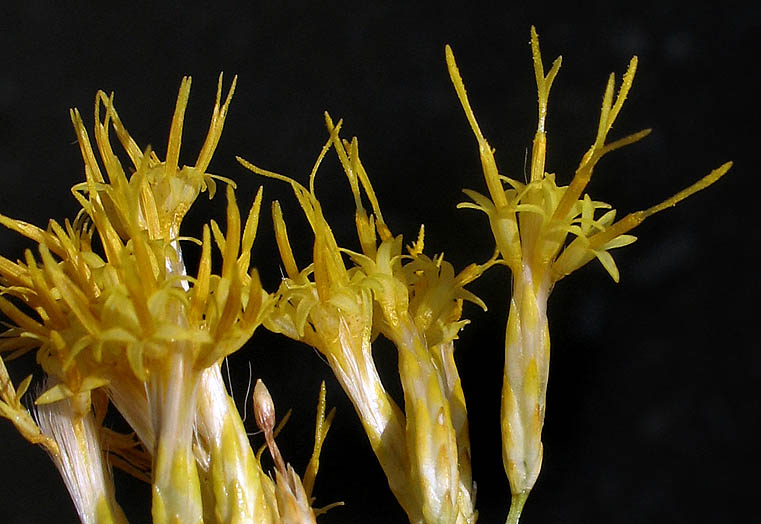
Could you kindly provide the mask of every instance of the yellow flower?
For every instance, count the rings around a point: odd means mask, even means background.
[[[262,195],[258,193],[243,224],[232,181],[206,172],[224,123],[236,81],[223,102],[221,75],[209,131],[194,166],[178,165],[183,122],[190,89],[190,78],[182,81],[169,136],[166,160],[161,161],[151,149],[141,150],[123,126],[110,97],[99,91],[95,103],[95,139],[97,158],[78,110],[71,113],[85,165],[85,182],[71,188],[82,209],[73,222],[51,220],[46,230],[0,215],[0,223],[39,243],[39,259],[28,249],[22,262],[0,257],[0,309],[14,324],[0,340],[0,348],[15,357],[37,347],[37,359],[50,379],[48,389],[37,398],[41,427],[37,426],[18,400],[30,384],[27,378],[16,391],[1,365],[0,415],[12,420],[27,439],[45,446],[63,473],[84,522],[119,522],[120,510],[114,500],[110,476],[100,464],[103,434],[116,454],[116,464],[139,476],[144,475],[141,454],[150,454],[154,523],[214,521],[280,522],[273,480],[262,472],[234,403],[226,391],[218,366],[223,358],[240,348],[268,315],[274,300],[261,286],[256,269],[250,269],[250,252],[255,238]],[[217,179],[226,183],[227,216],[225,233],[214,221],[204,227],[201,240],[180,236],[181,221],[201,191],[215,194]],[[90,401],[102,389],[134,430],[143,448],[134,448],[131,439],[96,428]],[[186,273],[180,243],[191,240],[203,246],[197,275]],[[129,177],[111,146],[112,129],[131,163]],[[212,270],[212,246],[220,251],[223,266],[217,274]],[[83,499],[86,494],[97,495],[95,502]],[[85,468],[88,476],[74,473]]]
[[[331,139],[322,150],[310,177],[309,189],[289,178],[257,167],[241,158],[238,162],[253,172],[289,183],[315,234],[313,263],[299,271],[290,244],[280,205],[276,200],[272,207],[273,219],[278,247],[286,274],[277,293],[278,299],[272,313],[265,321],[266,328],[313,346],[324,355],[340,384],[354,404],[369,440],[389,480],[390,487],[408,513],[415,510],[406,476],[409,467],[404,440],[404,421],[402,412],[383,386],[372,356],[373,320],[373,305],[372,292],[362,283],[366,276],[355,268],[347,270],[341,253],[330,228],[322,214],[321,207],[314,193],[314,180],[319,164],[331,145]],[[341,123],[334,130],[336,137]]]
[[[637,66],[637,57],[632,57],[617,94],[614,98],[615,78],[610,75],[603,97],[601,114],[595,141],[584,155],[568,186],[557,186],[554,174],[545,172],[546,135],[545,129],[549,91],[562,62],[557,58],[546,75],[540,53],[537,32],[531,27],[531,43],[538,94],[538,125],[532,148],[530,180],[525,184],[500,174],[494,158],[494,152],[479,129],[450,47],[446,49],[448,69],[456,91],[477,140],[489,197],[468,189],[464,192],[474,201],[459,207],[478,209],[487,214],[498,251],[513,275],[513,292],[510,303],[505,346],[505,366],[502,401],[503,462],[511,486],[513,501],[508,522],[517,522],[524,502],[539,473],[542,457],[541,432],[544,420],[550,346],[546,310],[547,299],[555,283],[596,257],[615,281],[619,281],[619,272],[608,250],[633,243],[637,238],[627,233],[646,218],[678,202],[715,182],[729,170],[731,162],[725,163],[696,183],[656,206],[630,214],[616,221],[616,212],[606,203],[594,201],[584,192],[597,163],[607,153],[644,138],[651,130],[644,130],[611,142],[607,142],[607,136],[619,113],[631,87]]]
[[[316,347],[324,356],[353,403],[393,491],[412,522],[475,522],[474,491],[470,469],[470,454],[465,402],[453,356],[455,337],[467,321],[460,319],[463,299],[486,306],[463,287],[496,262],[496,256],[484,265],[471,265],[459,274],[440,256],[431,258],[423,254],[423,228],[406,255],[402,253],[402,236],[393,236],[385,223],[374,190],[359,157],[357,140],[342,141],[339,136],[341,122],[335,125],[327,114],[326,122],[330,136],[311,173],[308,188],[287,177],[258,168],[239,157],[239,161],[252,172],[289,182],[315,234],[313,263],[300,272],[295,263],[279,203],[273,204],[273,217],[278,245],[287,277],[282,281],[277,305],[265,323],[268,328]],[[349,183],[355,203],[355,220],[361,253],[338,247],[313,189],[317,168],[331,145],[335,149]],[[399,354],[399,371],[404,394],[404,412],[395,404],[379,378],[372,355],[371,341],[378,332],[396,344]],[[371,211],[365,209],[363,198],[369,202]],[[347,268],[343,255],[354,264]]]

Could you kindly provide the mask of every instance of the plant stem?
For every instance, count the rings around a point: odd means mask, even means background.
[[[528,496],[528,492],[523,492],[512,495],[509,513],[507,517],[506,524],[518,524],[520,519],[523,508]]]

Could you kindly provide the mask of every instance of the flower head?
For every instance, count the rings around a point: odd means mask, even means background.
[[[191,81],[187,77],[182,83],[171,130],[166,161],[161,162],[153,151],[142,152],[123,126],[110,97],[99,91],[95,101],[96,141],[106,177],[96,159],[78,111],[71,111],[85,164],[86,181],[71,189],[83,208],[73,223],[50,221],[47,231],[0,215],[2,223],[39,243],[39,260],[28,250],[22,262],[0,258],[0,271],[5,283],[4,294],[15,297],[36,314],[31,314],[0,296],[0,307],[18,326],[5,334],[2,349],[24,351],[39,346],[38,359],[47,373],[62,381],[39,397],[38,403],[50,402],[107,384],[117,374],[127,373],[144,382],[166,359],[168,351],[178,350],[190,355],[196,366],[206,367],[239,348],[261,321],[268,302],[255,270],[249,271],[250,251],[256,233],[261,197],[260,190],[242,229],[232,181],[227,181],[227,234],[214,222],[203,228],[201,265],[195,278],[186,275],[180,245],[179,228],[183,217],[201,190],[213,195],[216,177],[205,172],[224,122],[234,85],[224,104],[220,106],[221,78],[209,133],[195,166],[177,166],[183,117]],[[134,171],[129,178],[110,146],[109,129],[113,128],[133,164]],[[211,250],[214,242],[222,254],[223,266],[219,275],[211,272]],[[103,252],[94,249],[93,237],[97,233]]]
[[[510,483],[513,500],[508,518],[508,523],[517,523],[524,503],[539,474],[543,453],[541,435],[545,414],[550,345],[546,302],[555,283],[597,257],[614,281],[619,281],[619,271],[609,250],[630,244],[637,239],[628,233],[646,218],[711,185],[729,170],[732,162],[727,162],[696,183],[659,204],[616,220],[616,212],[609,204],[593,200],[585,191],[597,164],[607,153],[638,141],[648,135],[650,130],[646,129],[614,141],[608,141],[608,134],[619,114],[632,85],[638,62],[636,57],[632,57],[616,96],[614,74],[610,75],[604,93],[595,141],[583,156],[568,186],[558,185],[555,175],[545,171],[547,109],[549,92],[561,65],[561,58],[556,59],[546,74],[539,49],[538,35],[532,26],[531,45],[538,96],[538,122],[531,155],[530,179],[525,183],[500,174],[491,148],[477,123],[451,49],[447,45],[446,56],[449,74],[478,144],[488,196],[471,190],[464,190],[473,202],[462,203],[459,207],[477,209],[487,214],[500,259],[511,269],[513,286],[505,340],[505,362],[502,397],[503,464]]]
[[[616,211],[608,204],[593,200],[584,192],[599,161],[610,152],[643,139],[651,132],[649,128],[611,142],[606,139],[619,114],[632,85],[638,63],[637,56],[632,57],[616,96],[614,73],[609,76],[603,97],[600,117],[595,141],[583,156],[568,186],[557,185],[555,174],[545,172],[547,104],[550,90],[562,63],[559,56],[546,74],[540,53],[537,33],[532,26],[531,46],[538,93],[538,123],[532,150],[530,180],[524,183],[500,174],[491,148],[477,123],[451,49],[447,47],[447,62],[451,78],[477,141],[489,196],[470,190],[464,191],[474,202],[462,203],[460,207],[477,209],[487,213],[498,249],[505,262],[515,274],[523,268],[530,268],[538,280],[547,279],[550,286],[596,257],[616,282],[620,274],[608,250],[633,243],[637,238],[627,234],[646,218],[673,205],[712,184],[729,170],[733,163],[727,162],[694,184],[659,204],[616,220]],[[576,238],[567,243],[569,235]]]

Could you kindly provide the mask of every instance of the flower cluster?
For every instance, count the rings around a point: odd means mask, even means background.
[[[616,210],[584,193],[599,160],[608,153],[646,137],[647,129],[610,142],[607,137],[631,88],[638,61],[632,58],[616,96],[612,73],[605,88],[597,134],[566,187],[545,169],[548,94],[562,62],[559,57],[545,74],[536,32],[532,27],[531,44],[538,96],[538,125],[532,148],[530,179],[524,183],[499,173],[492,149],[478,126],[450,47],[445,52],[451,79],[477,141],[488,195],[465,189],[471,201],[459,205],[486,213],[497,248],[489,260],[457,270],[441,256],[424,254],[424,226],[409,246],[387,226],[370,179],[360,159],[358,141],[341,139],[342,124],[325,115],[328,137],[305,184],[237,157],[241,165],[257,174],[289,184],[314,234],[311,263],[297,266],[279,201],[272,204],[274,230],[284,274],[277,291],[266,291],[250,261],[263,197],[260,188],[243,220],[233,181],[207,172],[222,131],[236,82],[223,100],[221,74],[208,133],[194,165],[179,165],[181,138],[191,81],[183,78],[171,125],[165,159],[136,143],[119,118],[112,96],[98,91],[95,102],[94,147],[78,110],[70,112],[85,166],[85,180],[71,189],[81,208],[73,220],[50,221],[45,229],[0,214],[1,224],[38,244],[17,261],[0,256],[0,311],[9,321],[0,341],[0,415],[13,423],[25,439],[46,449],[59,470],[83,524],[120,524],[128,521],[116,500],[111,464],[151,484],[154,524],[248,523],[310,524],[324,509],[314,510],[312,495],[322,447],[335,412],[326,413],[324,382],[318,400],[313,452],[303,478],[285,461],[276,443],[277,427],[273,398],[260,380],[253,389],[254,415],[266,444],[255,454],[239,412],[222,379],[220,363],[247,342],[259,326],[309,345],[322,355],[352,403],[394,495],[414,524],[473,524],[477,518],[465,397],[454,357],[454,344],[467,321],[462,315],[465,301],[486,309],[486,305],[465,287],[494,265],[506,265],[512,272],[501,405],[502,457],[512,494],[508,523],[516,523],[540,472],[550,349],[547,302],[555,283],[596,258],[616,282],[620,273],[609,251],[636,241],[629,232],[643,221],[715,182],[732,167],[727,162],[696,183],[659,204],[616,220]],[[358,250],[338,246],[314,188],[318,167],[331,149],[336,153],[354,199]],[[212,219],[198,238],[181,235],[182,220],[202,192],[212,198],[221,182],[227,200],[225,229]],[[22,403],[33,376],[14,386],[4,363],[34,350],[45,377],[32,412]],[[379,336],[396,346],[403,397],[401,405],[391,396],[377,369],[372,346]],[[181,246],[188,241],[200,245],[199,269],[189,275]],[[111,405],[134,431],[124,435],[103,425]],[[274,463],[274,474],[265,473],[259,458],[266,446]],[[112,133],[122,148],[118,155],[112,148]]]
[[[424,228],[404,255],[402,237],[393,235],[383,219],[378,200],[359,156],[357,138],[347,142],[339,137],[342,122],[335,124],[326,113],[325,118],[329,136],[309,177],[309,189],[288,177],[261,169],[240,158],[241,164],[256,173],[289,183],[314,233],[313,263],[300,271],[294,258],[279,202],[273,203],[273,218],[278,246],[286,275],[281,284],[272,313],[265,321],[265,327],[316,348],[325,358],[356,409],[371,444],[388,479],[390,487],[412,522],[475,522],[474,491],[470,467],[470,451],[465,400],[453,355],[455,338],[467,321],[460,318],[464,299],[485,308],[483,302],[463,287],[496,262],[496,256],[482,265],[472,264],[458,274],[440,255],[432,258],[423,254]],[[361,252],[339,247],[325,218],[314,189],[317,167],[330,148],[335,149],[351,189],[356,207],[355,221]],[[405,406],[401,409],[383,386],[372,355],[372,341],[378,334],[396,345]],[[369,202],[369,212],[362,200]]]
[[[114,499],[110,476],[101,459],[103,448],[117,456],[111,461],[153,484],[153,522],[306,522],[305,515],[314,516],[308,495],[291,469],[280,472],[276,482],[264,473],[250,445],[238,411],[223,384],[219,362],[242,346],[271,312],[275,299],[262,288],[256,269],[250,269],[250,253],[256,235],[262,192],[258,193],[243,223],[232,181],[206,172],[224,125],[236,80],[223,103],[221,75],[209,131],[194,166],[178,166],[183,121],[191,84],[189,77],[182,80],[169,137],[166,159],[162,162],[152,149],[141,150],[120,121],[111,97],[99,91],[95,104],[95,153],[78,110],[71,113],[85,165],[86,181],[71,188],[82,209],[71,223],[51,220],[46,230],[0,215],[1,224],[39,243],[38,258],[30,250],[17,262],[0,257],[0,310],[15,324],[2,335],[0,350],[10,352],[9,360],[37,347],[37,360],[47,376],[47,389],[36,398],[38,425],[19,401],[29,384],[30,376],[15,391],[3,364],[1,414],[12,421],[29,441],[45,445],[62,473],[83,522],[124,522],[124,517]],[[179,236],[182,219],[201,191],[213,198],[218,180],[226,185],[227,208],[225,233],[214,220],[203,228],[201,240]],[[135,439],[111,432],[97,425],[110,401],[135,431]],[[180,243],[188,241],[201,244],[201,258],[196,275],[187,275]],[[129,177],[111,146],[112,129],[131,163]],[[218,248],[223,263],[218,273],[212,269],[212,250]],[[319,432],[321,444],[329,423]]]

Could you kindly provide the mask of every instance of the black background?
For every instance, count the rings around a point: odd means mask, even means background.
[[[78,106],[89,126],[95,90],[115,91],[119,114],[141,147],[151,143],[163,155],[180,76],[194,76],[181,159],[192,164],[206,132],[218,73],[240,75],[228,122],[210,170],[237,180],[242,208],[248,206],[258,185],[264,183],[266,205],[253,255],[269,290],[277,287],[279,268],[268,209],[271,199],[281,200],[302,267],[308,261],[310,234],[286,186],[251,175],[234,162],[234,154],[304,181],[325,138],[322,111],[345,118],[344,136],[359,136],[361,152],[392,230],[412,240],[420,222],[426,223],[428,253],[444,252],[457,268],[489,257],[493,246],[484,215],[456,208],[462,187],[485,191],[475,143],[447,76],[443,44],[452,44],[478,118],[505,174],[522,179],[524,159],[535,129],[536,99],[528,42],[530,24],[538,26],[546,64],[562,52],[564,61],[550,100],[548,167],[565,184],[595,134],[601,94],[609,71],[623,72],[632,53],[641,58],[634,89],[610,137],[616,138],[648,126],[655,131],[645,140],[603,160],[588,190],[594,198],[610,202],[623,213],[653,205],[729,159],[736,161],[732,173],[709,190],[640,226],[639,241],[615,254],[623,279],[616,286],[596,262],[558,284],[548,304],[553,345],[543,471],[524,511],[524,522],[712,522],[749,515],[757,489],[759,366],[757,328],[758,154],[758,91],[759,13],[730,2],[698,3],[640,2],[621,9],[608,2],[560,6],[533,1],[528,8],[454,2],[423,6],[383,3],[364,8],[326,3],[305,7],[296,2],[199,7],[179,5],[105,7],[82,3],[59,8],[45,2],[26,2],[24,7],[0,9],[0,211],[43,226],[49,218],[72,217],[78,208],[68,189],[84,177],[67,110]],[[286,459],[302,472],[311,449],[314,408],[320,381],[327,380],[329,404],[339,411],[326,443],[315,493],[318,506],[342,499],[347,504],[322,517],[321,522],[404,522],[351,407],[327,367],[313,350],[261,331],[230,362],[233,390],[242,405],[249,365],[268,385],[281,414],[291,407],[295,413],[279,441]],[[500,459],[499,409],[504,321],[509,290],[508,271],[496,268],[470,287],[490,305],[488,313],[466,305],[465,316],[473,321],[460,335],[457,357],[468,402],[480,523],[504,522],[509,491]],[[0,425],[0,523],[76,522],[74,509],[52,463],[4,421]],[[340,243],[355,248],[351,195],[332,152],[317,177],[318,191]],[[149,522],[149,488],[117,472],[117,496],[133,523]],[[203,219],[222,218],[224,198],[198,200],[183,233],[198,236]],[[393,348],[378,343],[375,355],[395,392]],[[17,258],[29,244],[6,231],[0,233],[2,255]],[[10,366],[17,382],[33,359]]]

